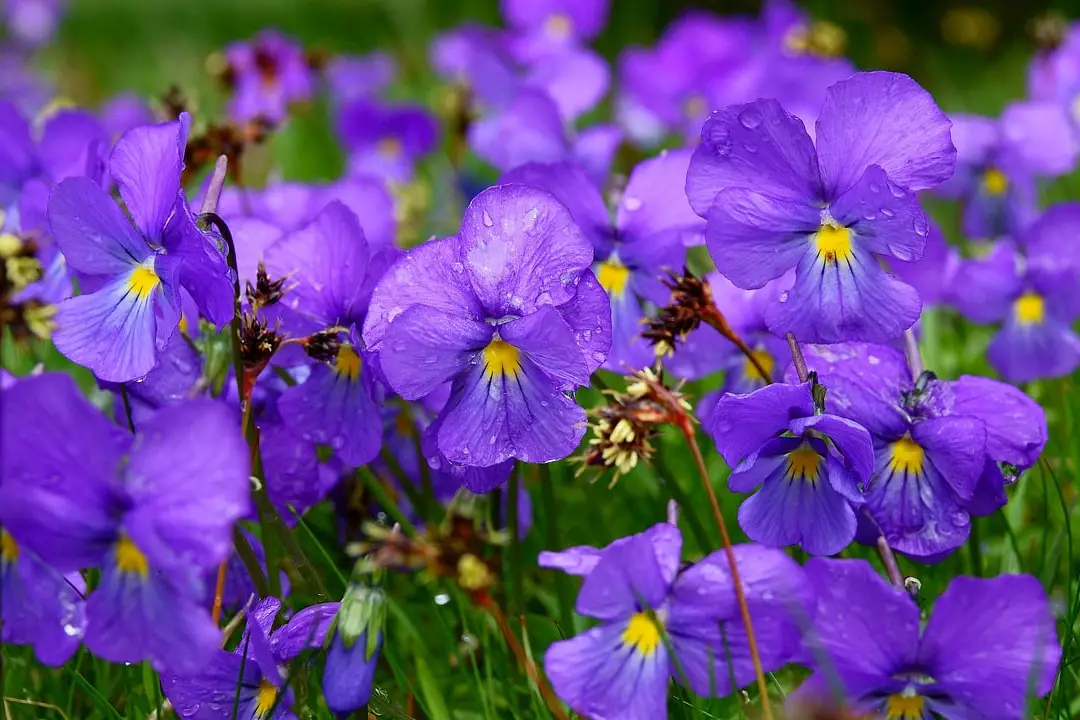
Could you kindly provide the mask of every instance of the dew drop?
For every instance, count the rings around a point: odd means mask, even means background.
[[[622,201],[627,211],[632,212],[639,210],[642,206],[642,202],[639,198],[633,197],[627,197]]]
[[[447,605],[450,601],[450,596],[446,593],[438,593],[434,598],[434,603],[439,606],[443,606]]]
[[[493,220],[490,214],[485,210],[482,214],[482,220],[483,224],[487,227],[493,227]]]
[[[740,113],[739,120],[744,127],[751,130],[757,128],[762,123],[762,117],[759,111],[753,108],[749,108]]]

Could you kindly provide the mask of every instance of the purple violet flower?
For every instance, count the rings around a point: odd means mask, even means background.
[[[803,660],[816,671],[792,697],[826,696],[838,680],[852,711],[903,720],[931,717],[1024,719],[1028,699],[1046,694],[1052,688],[1061,654],[1049,601],[1039,582],[1030,575],[1006,575],[985,579],[957,577],[937,600],[928,623],[921,623],[919,608],[904,589],[891,586],[864,560],[810,559],[805,568],[819,600],[811,637],[807,637]]]
[[[0,498],[6,529],[21,548],[25,547],[62,574],[92,567],[101,567],[101,580],[86,602],[85,644],[92,652],[111,662],[151,661],[156,668],[182,672],[200,668],[216,650],[221,636],[203,602],[202,572],[226,558],[230,549],[232,524],[249,511],[249,451],[239,431],[237,414],[221,403],[207,399],[190,400],[159,411],[131,437],[89,404],[69,377],[56,373],[23,379],[4,392],[2,434],[4,449]]]
[[[1021,233],[1036,216],[1038,205],[1036,181],[1038,177],[1056,176],[1070,172],[1074,167],[1080,147],[1080,137],[1075,134],[1068,118],[1056,104],[1025,102],[1010,104],[998,119],[958,114],[952,115],[952,137],[957,150],[957,167],[955,175],[936,189],[936,194],[959,199],[963,209],[962,229],[967,236],[979,239],[993,239],[1001,235]]]
[[[324,73],[330,92],[331,99],[338,104],[357,99],[375,97],[392,84],[397,73],[397,67],[392,55],[384,52],[375,52],[362,56],[339,55],[333,58],[327,63]]]
[[[369,350],[376,353],[389,386],[407,400],[422,398],[447,381],[453,381],[450,401],[439,414],[438,449],[450,462],[487,468],[513,458],[529,462],[548,462],[565,457],[575,449],[584,432],[584,413],[571,396],[574,389],[588,384],[591,373],[605,361],[611,342],[611,313],[606,294],[590,269],[593,261],[592,247],[565,207],[545,191],[521,185],[502,185],[485,190],[467,207],[458,236],[433,240],[412,249],[387,272],[374,291],[362,336]]]
[[[476,122],[469,128],[469,146],[481,158],[500,170],[507,171],[531,162],[552,163],[566,160],[575,161],[583,167],[597,187],[604,187],[609,173],[614,155],[622,138],[621,130],[612,125],[595,125],[571,138],[553,99],[542,90],[526,89],[519,92],[509,104]]]
[[[341,718],[368,704],[376,668],[383,643],[386,611],[386,597],[380,585],[381,571],[371,572],[362,559],[359,563],[337,613],[331,640],[327,650],[322,689],[328,707]]]
[[[917,292],[880,268],[878,255],[916,261],[922,255],[929,226],[914,192],[935,186],[952,175],[956,152],[950,140],[948,118],[938,109],[930,95],[907,76],[884,72],[859,73],[830,87],[816,125],[816,148],[799,119],[787,113],[776,100],[761,100],[716,111],[705,124],[687,176],[687,192],[694,211],[708,219],[707,242],[718,270],[737,286],[751,290],[796,268],[794,285],[767,313],[768,326],[779,336],[792,331],[805,342],[878,341],[892,340],[917,321],[921,307]]]
[[[540,554],[539,564],[585,578],[575,606],[578,613],[599,620],[599,624],[575,637],[553,643],[545,655],[544,666],[556,693],[576,712],[586,717],[666,719],[668,688],[671,678],[702,696],[724,696],[753,681],[754,671],[725,552],[717,551],[681,570],[680,565],[682,539],[677,527],[663,522],[640,534],[618,540],[605,548],[579,547]],[[767,672],[782,667],[798,649],[799,633],[795,622],[812,607],[812,597],[802,569],[781,551],[754,545],[737,545],[733,548],[754,627],[762,666]]]
[[[1028,75],[1028,89],[1031,98],[1036,101],[1055,102],[1060,108],[1080,135],[1080,24],[1073,23],[1067,30],[1063,41],[1054,49],[1037,53],[1032,59]]]
[[[49,42],[53,37],[67,3],[62,0],[5,0],[0,7],[0,14],[6,26],[7,34],[13,39],[28,46],[38,46]]]
[[[614,224],[601,194],[579,166],[569,162],[524,165],[503,176],[500,183],[521,183],[547,190],[569,209],[575,221],[593,245],[596,261],[593,269],[600,283],[608,293],[612,311],[612,348],[603,367],[619,373],[628,368],[641,369],[655,360],[653,351],[641,337],[644,303],[665,304],[671,293],[661,280],[665,268],[679,270],[684,264],[686,244],[691,244],[703,234],[704,223],[692,212],[681,187],[690,159],[690,151],[671,151],[641,162],[631,174],[619,201]]]
[[[234,121],[243,122],[261,117],[275,123],[284,119],[291,104],[309,100],[314,93],[315,79],[302,47],[286,36],[270,29],[260,33],[254,40],[234,43],[225,49],[228,77],[233,93],[228,109],[229,115]]]
[[[339,607],[339,603],[327,603],[310,606],[296,613],[286,624],[274,631],[272,627],[282,604],[275,598],[266,598],[259,601],[249,613],[246,631],[235,651],[216,650],[209,662],[189,673],[171,673],[162,675],[162,687],[179,717],[185,720],[295,720],[298,716],[292,711],[293,695],[287,684],[287,664],[305,650],[321,648]]]
[[[180,287],[188,290],[203,314],[220,328],[233,317],[232,283],[221,247],[197,227],[179,182],[190,117],[184,113],[177,122],[134,128],[117,141],[108,166],[133,221],[129,221],[111,197],[96,182],[84,177],[69,178],[57,185],[50,196],[48,213],[51,231],[69,266],[79,276],[84,294],[66,300],[58,307],[54,340],[58,350],[73,361],[88,367],[102,380],[120,382],[142,377],[153,368],[180,321]]]
[[[272,278],[290,278],[290,287],[278,305],[271,308],[282,320],[284,329],[290,337],[303,337],[335,326],[348,330],[348,337],[331,362],[316,362],[305,382],[283,390],[276,404],[287,427],[310,441],[329,445],[348,468],[367,464],[377,455],[381,446],[382,422],[379,407],[381,399],[373,365],[374,355],[365,351],[354,334],[362,324],[371,292],[380,274],[369,272],[369,255],[364,233],[355,215],[342,202],[332,201],[305,227],[278,240],[265,251],[267,271]]]
[[[817,371],[828,391],[829,408],[867,428],[874,440],[875,471],[865,490],[865,509],[874,520],[861,526],[858,540],[872,544],[883,533],[891,548],[925,561],[939,559],[964,543],[970,534],[970,515],[986,515],[1003,505],[1005,479],[998,463],[1008,463],[1021,470],[1032,467],[1047,439],[1046,417],[1037,403],[1012,386],[986,378],[963,376],[954,382],[934,379],[912,380],[903,353],[893,347],[852,343],[832,346],[805,346],[804,351],[809,368]]]
[[[949,299],[969,319],[982,323],[1002,322],[1002,328],[991,341],[987,351],[990,362],[1003,377],[1012,382],[1026,382],[1040,378],[1062,377],[1071,373],[1080,363],[1080,338],[1071,326],[1080,315],[1080,256],[1077,249],[1080,230],[1080,203],[1062,203],[1051,207],[1024,233],[1019,247],[1006,240],[998,241],[984,259],[960,261]]]
[[[407,105],[386,106],[361,98],[345,104],[337,112],[337,131],[347,151],[349,171],[351,175],[370,175],[391,183],[406,183],[412,179],[416,162],[436,148],[438,141],[438,125],[432,114],[421,106]]]
[[[500,0],[501,13],[511,28],[527,37],[532,45],[540,46],[549,51],[556,52],[579,43],[591,41],[601,32],[607,20],[609,9],[609,0]]]
[[[870,434],[859,424],[834,414],[816,414],[809,382],[798,385],[775,383],[745,395],[724,395],[704,425],[732,470],[728,483],[732,491],[746,493],[761,488],[739,507],[739,523],[750,539],[772,547],[798,545],[812,555],[830,555],[840,552],[855,538],[857,527],[855,508],[864,504],[863,488],[873,473],[874,454]]]

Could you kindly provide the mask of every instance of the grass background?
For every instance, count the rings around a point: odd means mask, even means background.
[[[223,101],[203,67],[207,54],[271,26],[330,52],[393,51],[402,68],[393,96],[433,103],[437,87],[426,66],[427,43],[432,34],[464,20],[497,23],[496,0],[73,0],[56,42],[39,55],[40,66],[56,79],[61,95],[90,106],[121,90],[159,97],[174,82],[196,99],[202,120],[212,118]],[[1075,669],[1080,590],[1075,478],[1080,466],[1080,397],[1074,377],[1035,383],[1026,388],[1047,410],[1051,439],[1041,463],[1010,490],[1010,505],[993,517],[975,519],[971,542],[939,565],[924,568],[900,558],[903,572],[920,577],[927,605],[956,574],[994,575],[1003,572],[1031,572],[1046,585],[1061,616],[1060,632],[1065,651],[1061,680],[1050,700],[1033,708],[1035,717],[1080,717],[1080,680]],[[1069,3],[881,1],[804,2],[816,17],[833,20],[846,30],[851,58],[861,67],[908,71],[934,93],[943,108],[991,114],[1024,94],[1026,63],[1031,54],[1030,20],[1047,9],[1069,10]],[[429,577],[390,575],[390,624],[373,712],[437,719],[548,717],[489,621],[451,584]],[[682,521],[688,558],[697,558],[720,545],[687,453],[676,435],[663,436],[655,468],[641,468],[614,487],[577,478],[565,464],[525,468],[522,478],[534,501],[534,528],[521,546],[521,563],[505,562],[524,593],[517,599],[525,624],[525,645],[538,660],[547,644],[586,626],[566,612],[575,582],[535,569],[535,555],[540,549],[579,544],[601,545],[662,520],[668,497],[685,497]],[[3,648],[2,718],[143,719],[161,702],[156,678],[148,665],[112,666],[82,652],[60,671],[40,668],[25,648]],[[273,140],[273,154],[286,177],[307,180],[333,177],[343,166],[322,104],[316,103]],[[626,45],[652,43],[670,19],[691,5],[724,13],[757,12],[757,2],[670,2],[666,0],[613,0],[610,24],[595,45],[611,59]],[[947,310],[931,310],[924,319],[924,351],[928,367],[946,378],[968,373],[993,375],[983,357],[992,330],[969,325]],[[332,520],[326,507],[314,510],[300,538],[332,594],[344,589],[339,571],[349,566],[330,529]],[[737,700],[698,700],[673,689],[673,717],[740,717]],[[722,490],[728,469],[711,448],[706,456],[730,526],[735,529],[739,499]],[[300,692],[301,717],[329,717],[314,692]],[[25,373],[34,356],[6,344],[4,365]],[[1076,198],[1077,180],[1069,177],[1047,190],[1054,198]],[[799,673],[789,670],[775,676],[776,696],[797,686]],[[990,30],[965,35],[973,11]],[[934,207],[947,231],[955,225],[948,207]],[[580,394],[586,407],[600,401],[595,391]],[[553,500],[541,492],[545,481],[554,489]],[[693,396],[715,379],[689,387]],[[845,555],[868,556],[864,549],[851,548]],[[305,587],[297,582],[298,602],[304,602]],[[301,675],[314,683],[318,668]]]

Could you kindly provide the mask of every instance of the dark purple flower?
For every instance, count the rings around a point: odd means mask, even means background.
[[[880,268],[878,256],[910,261],[921,258],[929,228],[914,192],[937,185],[951,175],[955,161],[948,120],[925,91],[907,76],[883,72],[860,73],[830,87],[816,125],[816,148],[799,119],[785,112],[776,100],[763,100],[719,110],[706,122],[687,177],[687,193],[696,213],[708,219],[707,242],[718,270],[740,288],[757,288],[795,268],[795,284],[767,312],[768,327],[780,336],[792,332],[807,342],[894,339],[917,320],[921,307],[917,292]]]
[[[388,271],[375,290],[362,335],[369,351],[378,352],[380,365],[390,387],[410,401],[423,397],[448,381],[453,381],[450,400],[440,414],[438,449],[454,464],[487,467],[515,458],[533,463],[561,459],[573,451],[584,433],[584,413],[569,393],[588,383],[591,373],[604,362],[611,343],[610,310],[606,293],[590,270],[594,250],[565,207],[547,192],[521,185],[499,185],[482,193],[467,207],[458,236],[433,240],[414,248]]]
[[[337,131],[347,151],[349,171],[351,175],[370,175],[388,182],[403,183],[411,181],[417,161],[434,150],[438,141],[438,125],[430,112],[420,106],[406,105],[383,105],[361,98],[342,105],[337,116]]]
[[[606,125],[596,125],[571,138],[553,100],[545,91],[526,89],[516,94],[509,104],[476,122],[469,128],[469,146],[481,158],[500,170],[507,171],[531,162],[550,163],[566,160],[575,161],[582,166],[598,188],[605,185],[614,155],[623,135],[617,127]]]
[[[994,244],[986,258],[961,261],[957,269],[949,299],[962,313],[975,322],[1003,324],[1001,330],[991,341],[988,351],[989,361],[1005,379],[1016,382],[1069,375],[1080,363],[1080,340],[1071,325],[1080,315],[1080,295],[1075,291],[1080,284],[1080,257],[1076,249],[1080,231],[1080,204],[1063,203],[1051,207],[1023,234],[1019,247],[1005,240]]]
[[[972,238],[994,239],[1001,235],[1021,233],[1036,216],[1038,204],[1036,181],[1038,177],[1062,175],[1071,171],[1080,152],[1080,142],[1063,110],[1053,103],[1024,102],[1010,104],[998,119],[958,114],[952,115],[952,138],[957,150],[957,166],[955,175],[936,189],[938,194],[959,199],[963,205],[963,232]]]
[[[685,246],[701,236],[705,224],[693,213],[681,188],[690,156],[690,151],[672,151],[642,162],[634,170],[620,199],[614,225],[602,196],[579,165],[568,162],[524,165],[503,176],[500,182],[532,185],[548,191],[569,209],[575,221],[593,245],[596,261],[593,268],[600,283],[608,293],[612,312],[612,347],[604,367],[616,371],[649,366],[654,360],[654,352],[641,337],[644,303],[665,304],[671,292],[662,284],[663,269],[680,269],[684,264]]]
[[[261,117],[278,123],[284,118],[291,104],[309,100],[314,93],[315,79],[302,47],[286,36],[271,30],[264,30],[254,40],[235,43],[224,49],[233,93],[228,110],[231,119],[242,122]]]
[[[209,661],[193,672],[162,674],[162,687],[179,717],[186,720],[295,720],[298,716],[292,711],[293,695],[287,684],[287,664],[305,650],[321,648],[339,607],[339,603],[325,603],[308,607],[296,613],[286,624],[274,631],[272,627],[282,604],[275,598],[264,598],[248,614],[247,630],[234,652],[217,650]]]
[[[838,685],[852,710],[905,720],[935,716],[950,718],[1025,718],[1028,698],[1046,694],[1052,688],[1061,655],[1049,602],[1037,579],[1028,575],[1005,575],[988,579],[956,577],[936,602],[929,621],[922,625],[919,608],[904,589],[892,587],[864,560],[811,559],[805,568],[817,595],[817,613],[802,658],[815,672],[795,695],[827,696]]]
[[[874,440],[875,472],[866,487],[865,508],[875,522],[861,527],[859,539],[872,544],[882,533],[893,549],[921,559],[937,559],[963,544],[970,534],[970,515],[985,515],[1003,505],[1005,480],[998,463],[1008,463],[1022,470],[1033,465],[1046,440],[1046,419],[1040,406],[1016,388],[990,379],[965,376],[955,381],[931,379],[912,380],[903,353],[893,347],[852,343],[833,346],[807,346],[804,351],[809,368],[817,371],[826,388],[829,409],[864,426]]]
[[[599,624],[571,639],[555,642],[545,654],[545,669],[557,694],[584,717],[666,719],[669,680],[673,679],[703,696],[725,696],[753,680],[754,670],[725,552],[719,550],[680,570],[682,539],[677,527],[665,523],[602,548],[582,547],[540,554],[540,565],[585,577],[575,606],[578,613],[600,620]],[[781,551],[753,545],[736,545],[734,550],[743,589],[750,610],[762,667],[767,671],[779,669],[798,650],[799,632],[793,621],[813,603],[801,568]]]
[[[732,471],[727,483],[734,492],[751,492],[761,487],[739,507],[739,523],[750,539],[776,548],[797,544],[812,555],[831,555],[839,552],[855,538],[857,526],[855,508],[864,504],[863,488],[872,476],[874,457],[870,434],[855,422],[834,414],[816,414],[810,384],[790,385],[775,383],[745,395],[724,395],[704,424]]]
[[[378,583],[378,571],[373,575],[354,571],[353,579],[343,599],[334,624],[332,639],[328,647],[322,685],[324,698],[329,708],[340,717],[357,710],[368,703],[377,662],[383,644],[386,609],[386,597]],[[356,568],[362,569],[366,561],[362,559]]]
[[[6,528],[17,541],[62,573],[93,567],[101,568],[101,580],[86,602],[86,647],[108,661],[125,662],[151,661],[157,667],[179,672],[200,667],[218,647],[220,633],[203,604],[202,572],[228,556],[233,523],[249,511],[248,449],[241,436],[235,412],[218,402],[203,398],[169,406],[142,424],[133,439],[90,405],[67,375],[48,374],[26,379],[4,391],[2,435],[4,449],[0,498]]]
[[[42,663],[51,666],[63,665],[78,648],[85,630],[85,611],[83,598],[86,588],[81,576],[75,572],[64,575],[41,560],[34,552],[20,545],[6,529],[0,529],[0,598],[4,599],[0,607],[0,638],[4,644],[19,645],[33,645],[36,658]],[[5,512],[0,509],[0,524],[5,522]]]
[[[179,121],[133,129],[117,141],[108,166],[132,219],[128,220],[112,198],[95,182],[85,177],[68,178],[54,189],[49,200],[49,224],[70,269],[79,274],[83,294],[63,302],[58,309],[54,339],[58,349],[70,359],[90,368],[102,380],[121,382],[144,376],[155,366],[158,354],[173,336],[180,318],[180,287],[189,291],[202,313],[220,328],[233,317],[232,283],[221,247],[197,227],[179,182],[190,117],[183,113]]]
[[[355,215],[344,204],[333,200],[305,227],[275,242],[265,251],[266,267],[271,278],[290,278],[290,287],[279,304],[272,308],[283,321],[283,331],[293,337],[303,337],[331,328],[341,328],[347,337],[330,362],[317,361],[304,382],[284,390],[276,402],[285,425],[310,442],[329,445],[347,467],[363,466],[377,455],[381,446],[382,422],[379,410],[380,392],[372,362],[374,358],[359,345],[351,330],[361,326],[377,275],[369,274],[369,256],[364,234]]]

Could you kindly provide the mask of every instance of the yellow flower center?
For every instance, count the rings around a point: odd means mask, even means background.
[[[573,21],[569,16],[563,13],[556,13],[547,17],[544,23],[544,31],[550,37],[562,40],[570,37],[573,30]]]
[[[11,257],[5,260],[6,275],[15,290],[22,290],[32,283],[38,281],[42,275],[42,268],[40,262],[34,257]]]
[[[257,718],[262,718],[268,715],[273,708],[277,699],[278,689],[272,682],[265,678],[260,681],[258,693],[256,699],[255,714]]]
[[[902,472],[913,475],[921,474],[924,460],[924,450],[913,440],[909,434],[905,434],[901,439],[891,445],[891,454],[890,467],[893,472]]]
[[[811,446],[808,442],[805,441],[794,450],[787,454],[788,474],[792,479],[804,479],[812,482],[817,480],[819,472],[821,457]]]
[[[814,239],[818,255],[828,262],[836,263],[849,260],[852,255],[852,241],[851,232],[846,227],[827,224],[821,226]]]
[[[653,618],[643,612],[638,612],[632,616],[627,627],[622,636],[623,642],[637,651],[641,655],[648,656],[655,652],[661,641],[660,630]]]
[[[57,311],[56,305],[47,305],[32,303],[27,303],[24,307],[24,320],[29,330],[37,337],[43,340],[49,340],[56,324],[54,319]]]
[[[1026,325],[1035,325],[1042,324],[1045,319],[1045,303],[1043,298],[1036,293],[1028,291],[1021,295],[1014,303],[1014,310],[1017,321],[1021,324]]]
[[[116,566],[122,573],[133,573],[142,576],[147,576],[149,567],[147,558],[135,544],[125,535],[121,535],[116,547]]]
[[[764,349],[752,350],[753,357],[765,372],[771,377],[775,366],[775,362],[772,356]],[[762,375],[755,363],[747,359],[744,366],[744,374],[753,381],[766,382],[770,379]]]
[[[908,691],[888,697],[886,707],[886,717],[890,720],[921,720],[924,716],[923,712],[924,700],[921,696]]]
[[[352,347],[343,344],[339,349],[335,361],[335,368],[338,373],[346,376],[349,380],[354,381],[359,377],[361,370],[361,358]]]
[[[399,158],[403,153],[403,146],[401,142],[398,138],[390,136],[380,139],[377,144],[377,151],[383,158],[391,160]]]
[[[609,294],[615,297],[620,297],[624,294],[630,278],[630,270],[617,259],[612,257],[598,265],[596,274],[599,282]]]
[[[513,377],[517,375],[521,368],[520,351],[515,347],[501,340],[492,340],[484,350],[483,354],[487,375],[494,377],[498,377],[506,375]]]
[[[1008,188],[1008,179],[1002,171],[996,168],[989,168],[984,173],[982,177],[982,184],[986,193],[992,196],[1000,196],[1004,194]]]
[[[22,248],[23,244],[20,238],[14,234],[10,233],[0,233],[0,258],[7,258],[15,256]],[[0,210],[0,226],[3,226],[3,212]]]
[[[19,546],[11,534],[4,530],[0,530],[0,559],[7,562],[13,562],[17,560],[19,555]]]
[[[708,107],[707,101],[704,97],[695,94],[686,99],[684,103],[684,112],[687,118],[693,119],[698,118],[706,114]]]
[[[140,298],[146,298],[157,288],[160,283],[160,277],[154,272],[152,260],[148,265],[141,265],[132,272],[128,279],[128,285],[129,291],[134,293]]]
[[[472,553],[467,553],[460,558],[457,567],[459,585],[464,589],[473,591],[482,589],[491,585],[493,581],[492,575],[486,564],[482,560]]]

